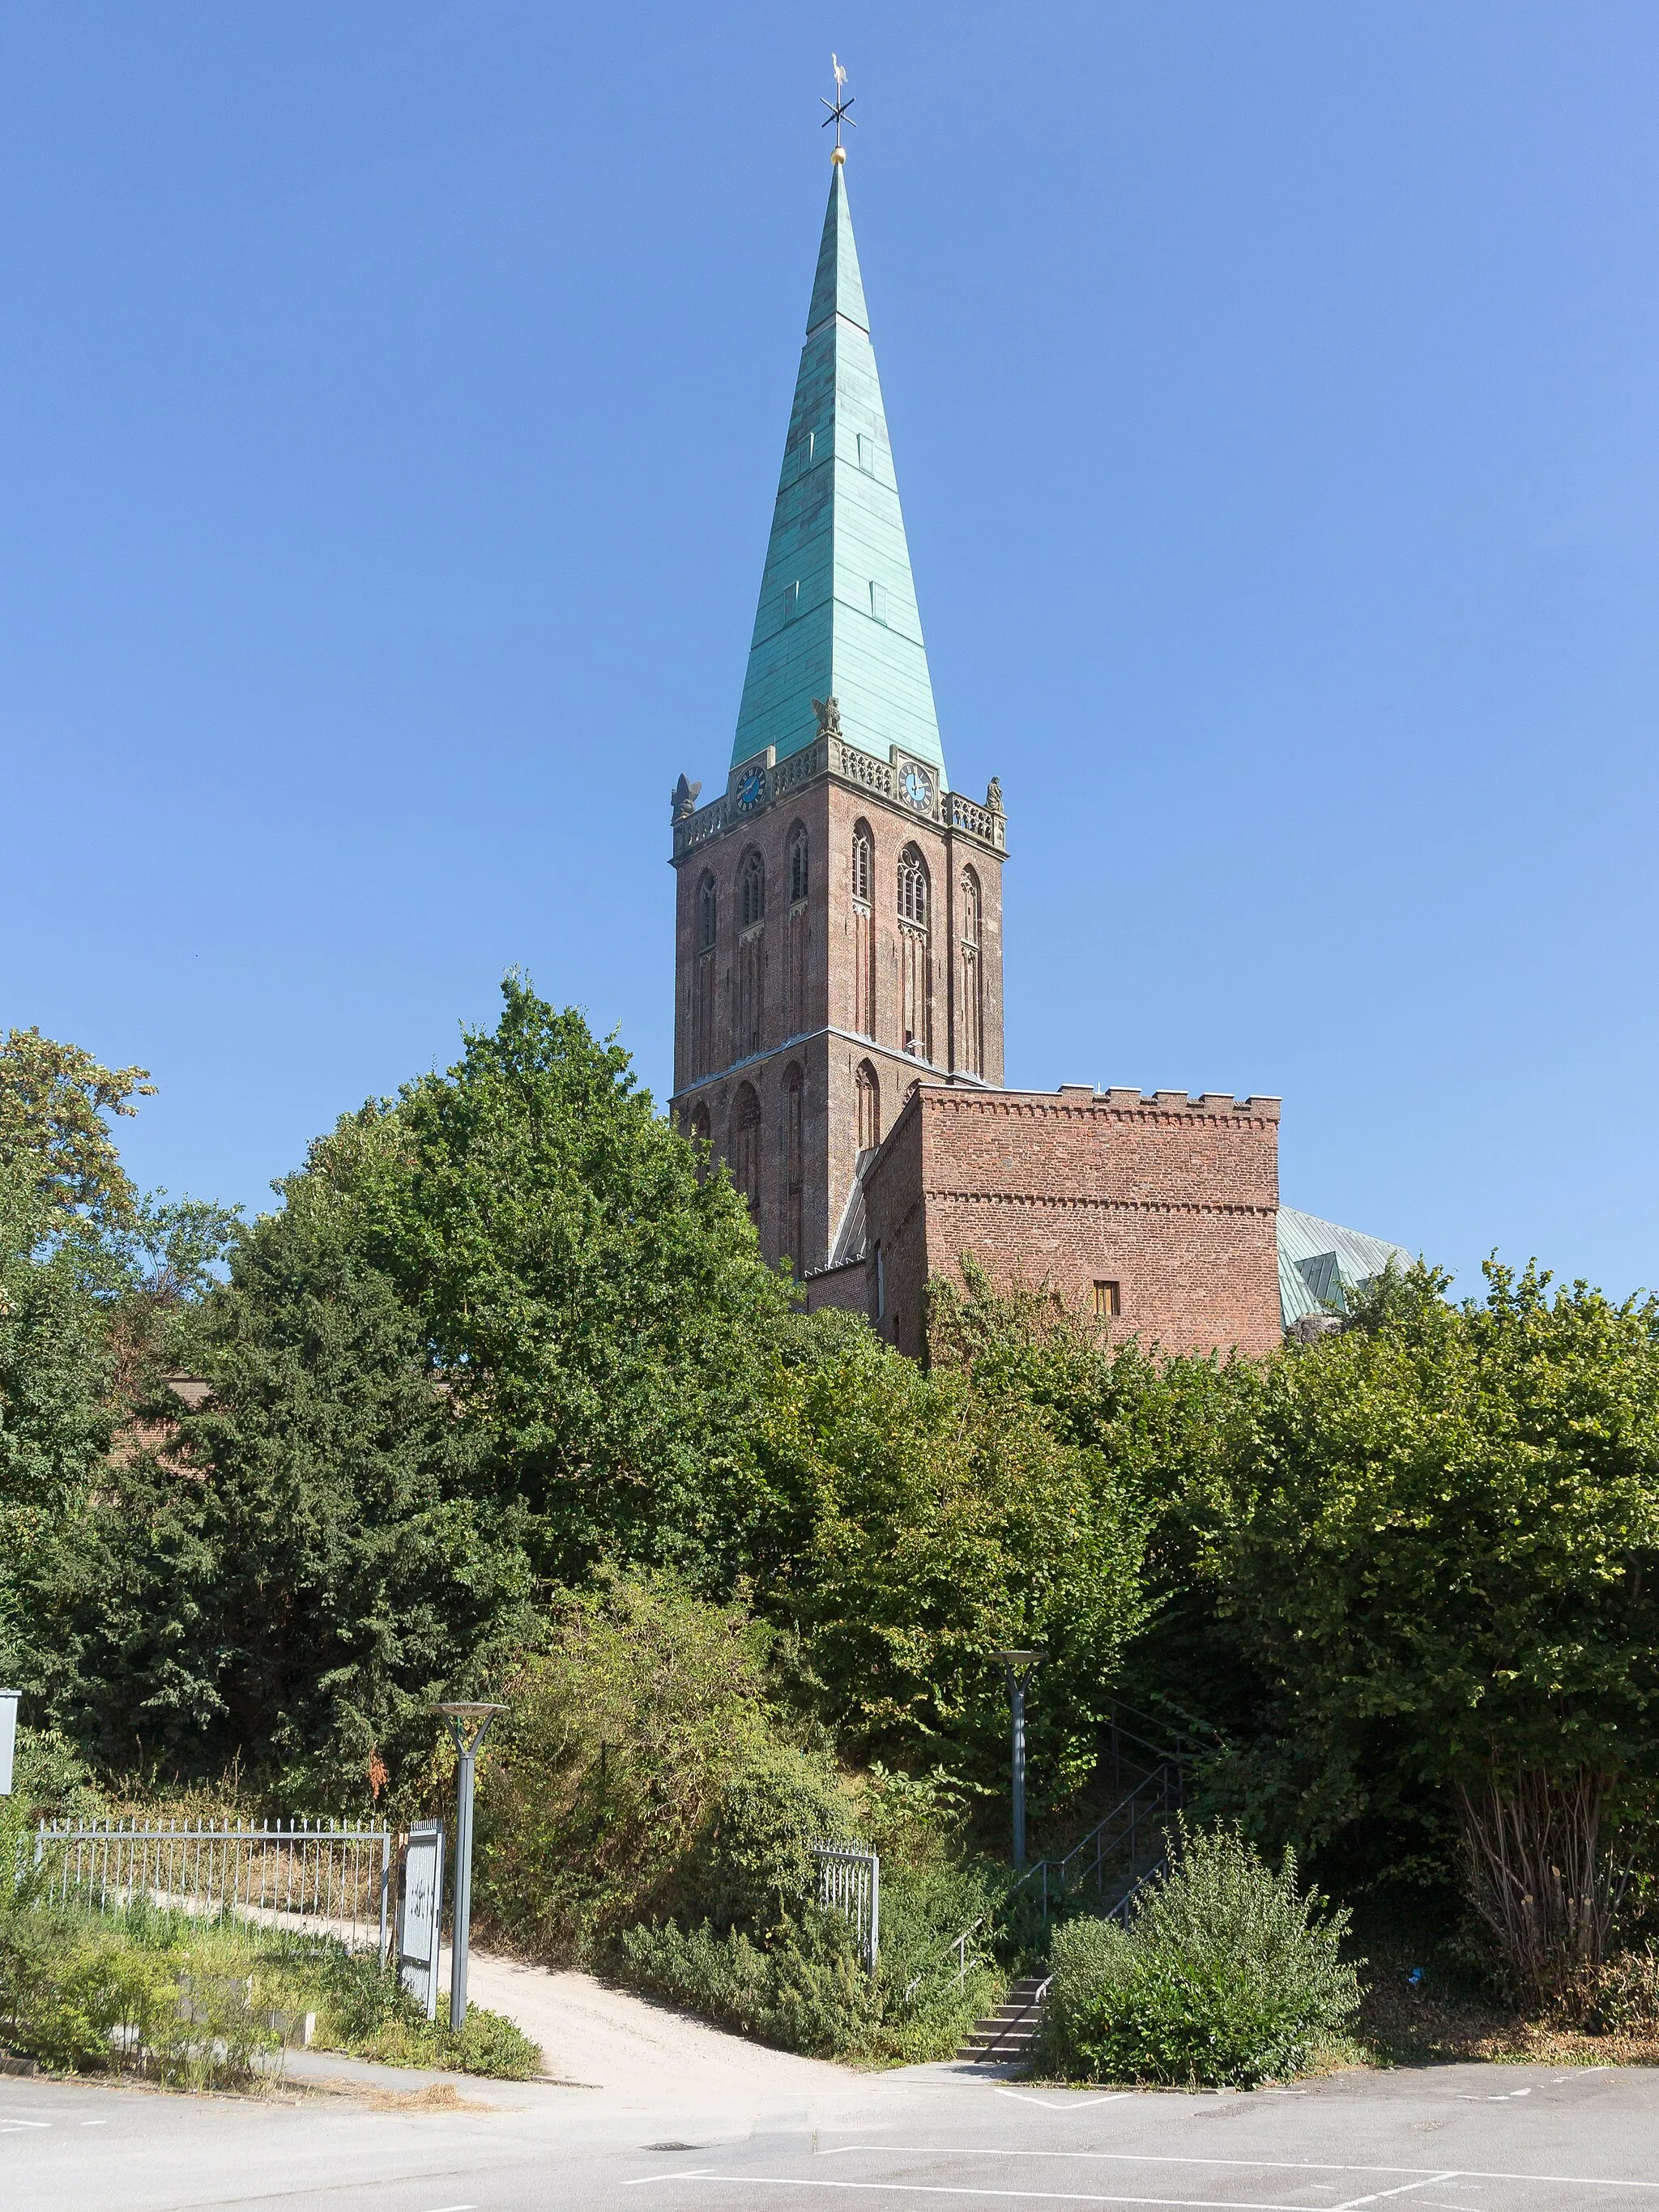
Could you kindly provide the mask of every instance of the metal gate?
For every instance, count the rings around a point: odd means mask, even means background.
[[[355,1948],[377,1944],[382,1963],[387,1954],[392,1836],[384,1824],[292,1820],[285,1823],[41,1822],[36,1831],[34,1856],[46,1901],[116,1911],[143,1899],[161,1909],[204,1915],[230,1914],[283,1929],[331,1936]]]
[[[850,1924],[868,1973],[873,1977],[877,1970],[879,1941],[879,1859],[878,1854],[847,1847],[822,1844],[813,1846],[818,1869],[818,1902],[822,1907],[840,1913]]]

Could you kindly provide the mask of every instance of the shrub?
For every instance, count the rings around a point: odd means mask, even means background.
[[[739,1929],[720,1934],[706,1923],[687,1933],[672,1923],[630,1929],[620,1941],[620,1972],[631,1984],[747,2035],[806,2055],[830,2057],[860,2048],[876,2025],[877,2002],[846,1923],[837,1916],[810,1906],[800,1918],[783,1924],[764,1949]]]
[[[1298,1892],[1295,1856],[1287,1850],[1279,1871],[1270,1870],[1237,1832],[1220,1826],[1208,1832],[1182,1833],[1176,1865],[1153,1884],[1127,1932],[1104,1920],[1075,1920],[1055,1931],[1052,1986],[1043,2054],[1060,2070],[1085,2078],[1246,2087],[1297,2072],[1318,2047],[1340,2037],[1358,2005],[1358,1972],[1339,1956],[1348,1914],[1321,1915],[1323,1899]]]
[[[848,1842],[851,1833],[846,1806],[831,1765],[789,1745],[770,1745],[755,1753],[722,1783],[712,1819],[695,1850],[686,1884],[694,1906],[717,1928],[763,1930],[796,1917],[816,1900],[817,1873],[814,1844]]]

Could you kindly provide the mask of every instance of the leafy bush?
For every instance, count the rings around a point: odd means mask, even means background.
[[[648,1918],[775,1919],[760,1892],[799,1889],[804,1826],[837,1818],[831,1770],[788,1745],[769,1700],[769,1659],[777,1635],[738,1605],[709,1605],[669,1572],[629,1576],[607,1570],[591,1590],[562,1595],[543,1651],[527,1660],[507,1692],[510,1707],[488,1752],[481,1778],[474,1900],[480,1924],[502,1931],[515,1949],[559,1962],[591,1960],[626,1927]]]
[[[876,2000],[846,1923],[837,1916],[812,1907],[777,1930],[765,1948],[739,1929],[720,1934],[706,1923],[687,1933],[672,1923],[630,1929],[620,1940],[620,1969],[629,1984],[720,2024],[782,2048],[826,2057],[860,2049],[877,2024]]]
[[[821,1842],[846,1843],[851,1833],[846,1804],[830,1763],[787,1744],[774,1744],[756,1752],[722,1782],[709,1827],[695,1845],[687,1885],[708,1919],[717,1928],[764,1929],[800,1914],[817,1897],[817,1864],[812,1847]]]
[[[540,2050],[508,2020],[472,2006],[459,2033],[427,2020],[392,1972],[335,1942],[159,1910],[141,1900],[119,1913],[101,1914],[44,1902],[26,1854],[20,1860],[21,1822],[15,1801],[0,1801],[0,2045],[61,2071],[132,2069],[179,2086],[199,2087],[246,2081],[261,2056],[275,2056],[294,2020],[314,2013],[316,2044],[394,2063],[443,2067],[507,2078],[526,2078],[541,2069]]]
[[[1173,1870],[1156,1881],[1127,1931],[1098,1918],[1076,1920],[1055,1931],[1052,1986],[1043,2054],[1059,2070],[1084,2078],[1241,2087],[1297,2073],[1318,2047],[1339,2038],[1359,2004],[1357,1972],[1339,1956],[1346,1911],[1320,1917],[1323,1899],[1298,1893],[1295,1857],[1288,1850],[1276,1874],[1236,1832],[1219,1826],[1209,1832],[1184,1833]]]

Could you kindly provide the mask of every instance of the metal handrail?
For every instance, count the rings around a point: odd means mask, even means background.
[[[958,1935],[940,1947],[936,1958],[941,1959],[954,1949],[957,1956],[957,1988],[966,1985],[966,1947],[969,1940],[983,1924],[982,1915]],[[903,2001],[908,2002],[938,1960],[926,1962],[906,1986]]]
[[[1108,1830],[1119,1824],[1112,1840],[1115,1846],[1127,1838],[1129,1873],[1134,1877],[1136,1849],[1141,1817],[1167,1811],[1181,1803],[1181,1775],[1174,1762],[1166,1760],[1152,1774],[1145,1778],[1060,1859],[1045,1858],[1034,1863],[1015,1882],[1010,1899],[1040,1877],[1043,1918],[1048,1914],[1051,1872],[1059,1893],[1064,1895],[1073,1881],[1072,1864],[1093,1846],[1093,1871],[1097,1887],[1102,1887],[1105,1856],[1104,1841]],[[1143,1808],[1139,1800],[1149,1791],[1157,1791],[1158,1805]]]

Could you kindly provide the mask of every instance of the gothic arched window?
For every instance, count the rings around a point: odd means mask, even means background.
[[[715,981],[718,895],[714,875],[705,872],[699,883],[696,896],[696,927],[697,952],[690,979],[690,1073],[694,1079],[712,1073],[714,1066]]]
[[[878,1146],[881,1140],[879,1080],[872,1064],[867,1060],[860,1063],[855,1073],[855,1083],[858,1149],[861,1152]]]
[[[918,848],[907,845],[899,860],[897,878],[900,945],[902,1049],[927,1061],[933,1060],[932,1025],[933,985],[929,913],[929,881],[926,864]]]
[[[800,1034],[808,1028],[808,950],[809,917],[806,903],[809,879],[809,842],[805,825],[798,822],[792,826],[787,842],[787,875],[789,902],[786,919],[784,1033],[787,1036]]]
[[[965,1073],[980,1078],[984,1074],[983,985],[981,949],[983,894],[975,872],[971,867],[964,871],[961,882],[959,943],[959,1009],[958,1063]]]
[[[872,901],[873,871],[873,841],[868,823],[861,819],[854,824],[852,849],[852,881],[854,928],[851,1025],[856,1034],[872,1038],[876,1033],[876,981],[875,927]]]
[[[746,930],[761,921],[764,914],[765,875],[763,860],[758,851],[751,850],[741,864],[738,878],[738,926],[741,930]]]
[[[915,846],[907,846],[901,855],[898,866],[898,910],[901,920],[924,929],[928,926],[928,878],[925,861]]]
[[[747,1200],[751,1215],[758,1223],[760,1202],[761,1166],[761,1109],[758,1097],[752,1085],[745,1083],[739,1086],[732,1106],[731,1164],[734,1182]]]
[[[784,1249],[798,1278],[804,1273],[804,1074],[799,1064],[792,1064],[785,1073],[784,1086],[783,1165],[784,1169]]]
[[[711,1116],[707,1102],[700,1102],[693,1109],[689,1122],[687,1133],[697,1148],[697,1173],[700,1182],[707,1172],[708,1162],[708,1148],[711,1139]]]

